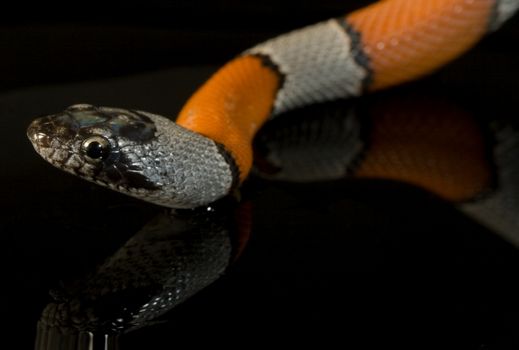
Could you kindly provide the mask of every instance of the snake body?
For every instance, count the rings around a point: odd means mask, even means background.
[[[191,208],[207,204],[225,196],[244,181],[250,172],[253,160],[252,141],[259,129],[271,118],[293,109],[320,102],[353,97],[413,80],[430,73],[467,51],[487,33],[497,29],[519,9],[519,0],[382,0],[342,17],[329,20],[273,38],[246,51],[218,70],[187,102],[174,122],[167,118],[147,112],[82,104],[72,106],[61,113],[37,119],[29,126],[28,135],[35,149],[43,158],[63,170],[124,193],[159,205],[176,208]],[[359,147],[348,154],[352,164],[358,164],[363,150]]]

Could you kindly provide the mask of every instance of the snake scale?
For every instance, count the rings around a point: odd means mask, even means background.
[[[258,130],[270,119],[291,110],[316,103],[353,97],[401,84],[427,75],[466,52],[484,36],[500,27],[519,7],[519,0],[386,0],[377,2],[346,15],[309,26],[274,38],[245,51],[218,70],[187,102],[174,122],[168,118],[143,111],[78,104],[68,108],[63,112],[37,119],[29,126],[27,133],[36,151],[46,160],[61,169],[123,193],[163,206],[174,208],[193,208],[210,203],[229,194],[247,178],[253,163],[252,142]],[[348,155],[352,170],[360,176],[374,176],[378,165],[362,164],[363,147],[353,147]],[[471,193],[457,193],[446,196],[467,196]]]

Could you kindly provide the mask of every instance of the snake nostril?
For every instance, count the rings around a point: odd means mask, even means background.
[[[42,147],[48,146],[49,142],[49,138],[48,134],[43,131],[41,121],[37,119],[30,124],[27,130],[27,136],[31,142],[35,145]]]
[[[49,137],[45,134],[40,132],[36,132],[36,133],[27,134],[30,140],[33,144],[38,146],[41,147],[49,147],[50,141]]]

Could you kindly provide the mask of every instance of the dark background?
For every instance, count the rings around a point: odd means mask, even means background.
[[[215,346],[247,347],[260,342],[272,347],[280,343],[296,344],[340,342],[342,348],[357,342],[399,347],[403,346],[480,349],[510,349],[519,346],[519,290],[515,284],[519,262],[516,249],[443,202],[422,191],[399,184],[363,182],[307,187],[256,182],[251,185],[255,203],[253,239],[242,260],[221,280],[169,314],[169,322],[135,332],[124,339],[123,349],[170,349],[176,346],[211,344]],[[369,3],[365,1],[308,1],[290,2],[267,0],[258,2],[222,1],[88,1],[59,4],[55,2],[20,2],[0,15],[0,78],[3,141],[2,158],[7,160],[2,175],[2,237],[6,335],[19,343],[19,349],[31,348],[36,320],[49,297],[47,291],[61,279],[73,276],[112,252],[151,216],[153,208],[70,178],[40,161],[30,148],[22,132],[34,113],[60,107],[67,90],[113,105],[122,104],[125,91],[129,100],[172,113],[213,69],[241,51],[266,38],[303,25],[336,16]],[[439,89],[472,111],[514,117],[519,78],[517,45],[519,34],[517,17],[469,53],[423,83]],[[155,74],[157,85],[144,99],[129,81],[105,86],[102,82],[87,85],[86,81],[157,71],[170,67],[186,81],[169,82]],[[170,83],[175,96],[165,94]],[[78,84],[49,87],[74,82]]]
[[[113,1],[86,1],[63,3],[55,1],[14,3],[0,15],[0,52],[2,59],[0,88],[9,89],[20,86],[105,77],[158,69],[180,64],[221,64],[243,50],[271,36],[318,21],[341,15],[372,2],[366,0],[344,1],[331,0],[277,1],[272,0],[256,1],[219,0],[211,1]],[[485,44],[497,52],[516,50],[512,44],[518,30],[515,20]]]
[[[0,40],[3,63],[0,73],[2,88],[9,88],[24,85],[112,76],[167,67],[178,64],[222,63],[250,46],[274,35],[341,14],[365,4],[370,1],[315,1],[283,2],[271,0],[257,2],[245,1],[182,1],[84,1],[65,4],[55,2],[19,2],[1,16]]]

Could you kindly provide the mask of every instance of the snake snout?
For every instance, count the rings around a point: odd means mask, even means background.
[[[61,113],[53,115],[45,116],[36,119],[28,126],[27,133],[28,138],[36,149],[41,148],[55,148],[59,145],[67,145],[74,140],[77,133],[77,127],[72,118],[66,113]]]
[[[36,147],[50,147],[50,140],[49,131],[45,126],[46,124],[44,118],[39,118],[31,122],[27,130],[27,136],[35,148]]]

